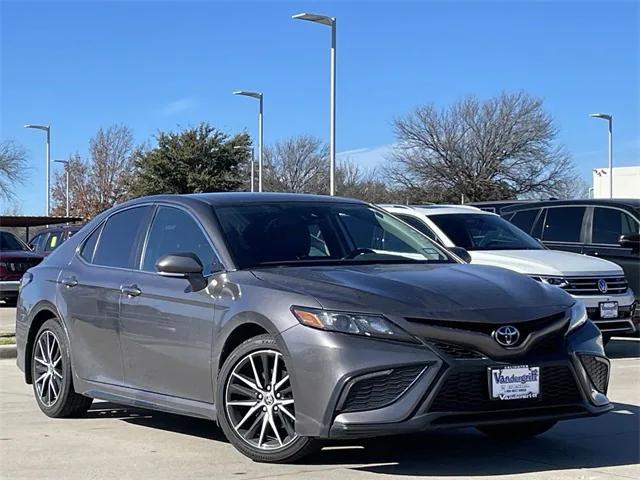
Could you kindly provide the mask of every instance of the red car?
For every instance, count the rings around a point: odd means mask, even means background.
[[[8,303],[15,303],[18,295],[19,283],[25,271],[41,262],[45,256],[32,252],[29,247],[12,233],[5,231],[0,231],[0,299]]]

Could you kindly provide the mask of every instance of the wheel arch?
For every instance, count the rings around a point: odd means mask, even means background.
[[[33,309],[25,344],[24,360],[25,364],[24,372],[25,376],[25,382],[31,385],[33,381],[31,373],[32,367],[32,353],[36,335],[41,327],[47,320],[54,319],[60,324],[67,337],[67,344],[70,349],[69,335],[66,326],[62,320],[60,315],[55,305],[47,301],[43,301]]]

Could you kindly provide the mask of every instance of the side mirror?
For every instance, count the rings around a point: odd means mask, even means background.
[[[207,287],[207,281],[203,275],[203,265],[197,256],[189,252],[184,253],[176,253],[163,256],[156,262],[156,270],[163,276],[187,279],[194,292],[202,290]]]
[[[467,263],[471,263],[472,259],[471,256],[467,250],[461,247],[454,246],[449,248],[450,251]]]
[[[636,233],[626,234],[620,236],[619,241],[619,245],[625,248],[629,248],[635,251],[640,250],[640,234]]]

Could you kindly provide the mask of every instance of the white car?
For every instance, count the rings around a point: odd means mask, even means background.
[[[526,274],[539,281],[558,286],[585,303],[590,316],[602,331],[606,342],[612,335],[634,333],[638,327],[633,321],[633,313],[636,306],[634,294],[628,285],[622,269],[616,264],[609,261],[580,254],[546,249],[541,243],[498,215],[471,206],[457,205],[435,205],[421,206],[384,205],[380,206],[441,244],[453,250],[463,257],[468,253],[470,263],[498,266]]]

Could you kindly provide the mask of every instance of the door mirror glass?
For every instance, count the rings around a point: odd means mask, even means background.
[[[620,236],[619,241],[619,245],[625,248],[630,248],[635,251],[640,250],[640,234],[636,233],[632,233],[630,234],[625,234]]]
[[[471,263],[472,259],[470,254],[469,253],[465,248],[455,246],[449,248],[450,251],[463,260],[467,263]]]

